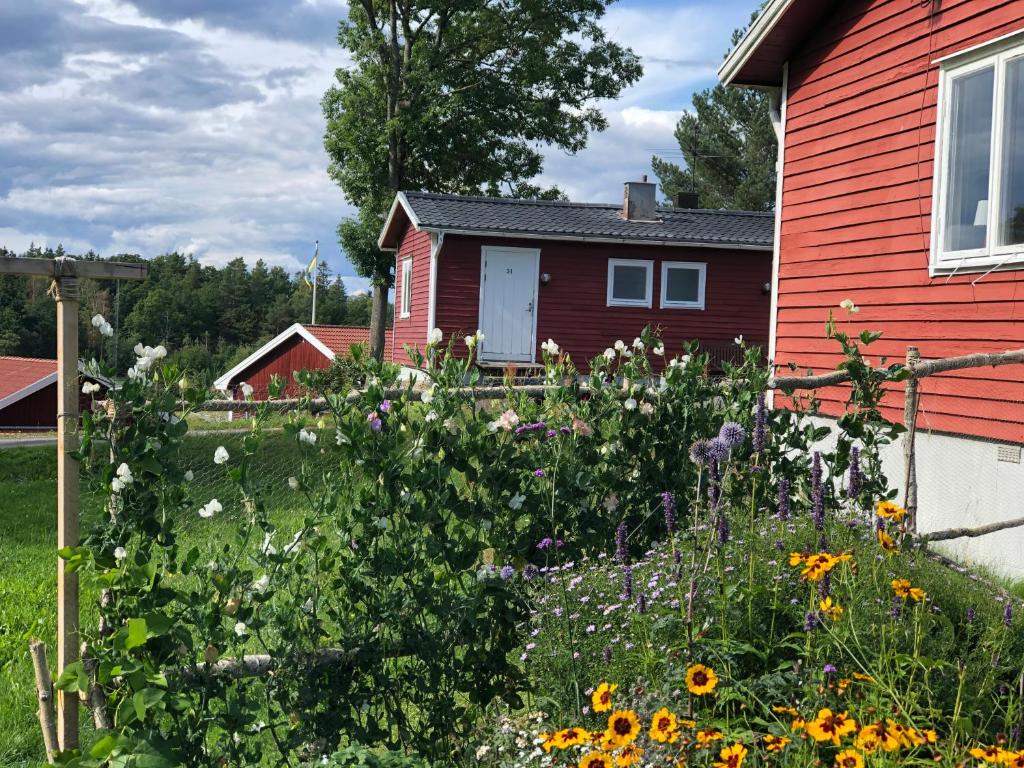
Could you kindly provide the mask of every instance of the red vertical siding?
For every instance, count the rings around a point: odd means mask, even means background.
[[[426,344],[428,332],[430,263],[431,240],[428,232],[417,232],[410,224],[400,242],[400,246],[396,254],[395,307],[393,329],[388,332],[392,334],[392,359],[396,362],[409,364],[411,361],[404,348],[406,344],[413,348],[423,348]],[[401,317],[402,277],[402,262],[408,258],[412,258],[411,297],[409,317],[405,318]]]
[[[329,367],[330,361],[322,352],[300,336],[296,334],[265,355],[235,376],[231,381],[248,383],[254,390],[254,400],[266,399],[269,393],[268,388],[272,377],[276,375],[282,378],[286,384],[285,397],[297,397],[300,391],[294,377],[294,372],[304,370],[315,370]]]
[[[861,309],[850,325],[883,330],[884,338],[869,349],[873,362],[881,355],[902,361],[907,345],[917,345],[925,358],[1024,347],[1024,324],[1014,320],[1024,314],[1024,279],[1019,271],[930,278],[928,274],[938,71],[935,59],[1024,28],[1024,0],[948,0],[925,4],[900,0],[855,0],[841,5],[790,60],[785,146],[776,362],[823,370],[836,365],[835,345],[823,339],[822,325],[830,310],[840,315],[839,302],[850,297]],[[1024,393],[1019,384],[1020,368],[1012,367],[970,371],[923,381],[919,427],[1024,443]],[[894,391],[887,400],[886,416],[900,419],[903,399]],[[826,410],[835,413],[845,393],[838,389],[823,393]]]
[[[458,338],[478,328],[481,247],[488,244],[541,249],[540,272],[551,274],[551,283],[538,287],[537,360],[542,359],[538,345],[550,337],[569,353],[580,369],[619,338],[629,343],[647,325],[660,326],[669,353],[679,349],[684,341],[699,339],[708,343],[731,343],[735,336],[742,334],[750,343],[763,345],[767,343],[770,302],[763,288],[770,279],[770,253],[759,251],[731,251],[712,249],[638,246],[447,236],[438,257],[436,297],[436,325],[444,331],[446,340],[454,333]],[[611,307],[606,306],[608,261],[611,257],[654,260],[653,308]],[[705,310],[659,308],[662,261],[691,261],[707,263]]]

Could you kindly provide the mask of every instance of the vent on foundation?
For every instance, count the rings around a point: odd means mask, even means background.
[[[1001,462],[1014,463],[1020,464],[1021,460],[1021,446],[1008,446],[1000,445],[997,450],[997,461]]]

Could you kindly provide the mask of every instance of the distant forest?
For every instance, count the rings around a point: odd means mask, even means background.
[[[300,273],[293,274],[260,261],[249,268],[240,257],[219,268],[201,264],[192,257],[173,253],[146,260],[136,255],[118,255],[105,259],[90,253],[75,258],[147,263],[148,279],[140,282],[81,279],[80,357],[116,360],[122,372],[135,360],[131,349],[139,342],[154,346],[161,343],[169,350],[169,361],[209,382],[293,322],[310,322],[313,292]],[[0,276],[0,354],[50,358],[56,357],[56,305],[48,292],[50,280],[38,277]],[[317,323],[368,326],[370,314],[370,296],[348,296],[340,278],[331,274],[326,264],[320,263],[317,294]],[[32,248],[18,255],[0,246],[0,255],[51,259],[65,253],[61,250]],[[90,323],[96,313],[103,315],[117,329],[114,338],[103,338]]]

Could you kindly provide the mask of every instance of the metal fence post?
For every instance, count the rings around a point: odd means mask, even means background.
[[[909,531],[916,533],[917,529],[917,484],[915,450],[916,420],[919,382],[913,371],[913,367],[920,362],[919,348],[908,345],[906,356],[906,366],[912,372],[905,382],[904,425],[906,429],[904,440],[904,487],[903,506],[907,511]]]

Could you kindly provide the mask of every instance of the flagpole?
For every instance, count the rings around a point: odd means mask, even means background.
[[[318,240],[315,240],[315,252],[313,260],[314,264],[313,269],[313,284],[312,307],[312,317],[311,324],[316,325],[316,302],[317,294],[318,272],[318,253],[319,249]]]

